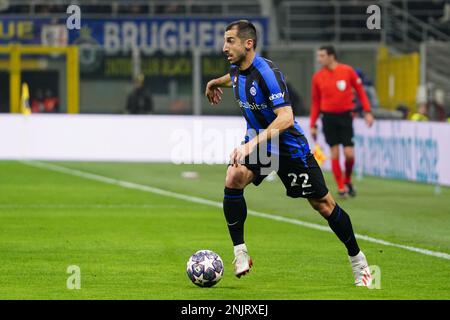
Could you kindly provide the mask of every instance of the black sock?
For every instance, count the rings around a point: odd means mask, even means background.
[[[360,251],[353,231],[352,226],[349,215],[341,208],[336,204],[331,214],[327,219],[330,227],[341,241],[343,242],[347,249],[349,256],[356,256]]]
[[[247,210],[246,203],[244,198],[242,189],[234,189],[225,187],[224,194],[223,208],[229,231],[231,238],[233,242],[234,246],[244,243],[244,223],[246,219],[247,215]]]

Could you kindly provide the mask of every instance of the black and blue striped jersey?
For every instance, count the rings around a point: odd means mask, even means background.
[[[269,60],[262,57],[257,54],[255,57],[251,66],[245,70],[239,70],[238,65],[232,65],[230,69],[230,74],[235,97],[243,115],[247,123],[247,129],[246,142],[261,130],[266,129],[276,117],[274,110],[278,108],[291,105],[288,91],[284,76],[278,68]],[[303,131],[295,120],[294,125],[280,134],[279,141],[279,146],[268,142],[268,148],[271,153],[294,158],[301,158],[306,165],[306,157],[311,152]]]

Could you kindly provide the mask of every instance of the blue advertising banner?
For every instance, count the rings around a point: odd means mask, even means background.
[[[139,49],[141,71],[149,81],[154,80],[155,85],[162,85],[161,78],[176,78],[190,79],[192,72],[192,65],[191,48],[202,50],[202,76],[207,79],[227,72],[229,64],[222,54],[223,36],[227,24],[239,18],[142,18],[136,19],[122,18],[100,19],[81,19],[81,30],[67,30],[65,18],[57,20],[42,18],[11,18],[0,15],[0,46],[11,43],[55,45],[75,44],[79,46],[80,58],[80,70],[82,78],[131,78],[133,74],[133,48]],[[263,17],[251,19],[258,31],[258,50],[268,44],[268,19]]]
[[[223,44],[223,34],[228,23],[239,18],[191,18],[187,17],[163,18],[158,17],[133,19],[125,18],[97,19],[81,19],[81,30],[68,30],[61,27],[66,25],[65,19],[35,18],[25,18],[0,16],[0,44],[7,44],[13,42],[17,42],[25,44],[48,44],[50,35],[55,37],[54,30],[51,26],[60,25],[58,37],[63,40],[66,38],[68,43],[96,44],[103,47],[106,55],[126,54],[134,47],[139,48],[143,54],[152,54],[158,51],[166,55],[175,54],[183,54],[193,48],[198,48],[207,53],[220,52]],[[268,44],[268,31],[269,23],[267,17],[251,18],[258,31],[260,47]]]

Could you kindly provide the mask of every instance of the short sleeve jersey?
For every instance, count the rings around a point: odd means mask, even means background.
[[[289,94],[284,76],[278,68],[271,61],[260,56],[256,55],[250,67],[245,70],[239,70],[238,65],[232,65],[230,69],[230,73],[234,95],[243,115],[246,120],[247,124],[248,133],[246,137],[246,142],[252,138],[252,134],[258,134],[260,130],[266,129],[276,117],[274,110],[291,105]],[[302,129],[295,120],[293,125],[282,133],[279,138],[279,145],[273,147],[269,141],[268,149],[273,153],[278,153],[283,156],[288,156],[292,158],[300,158],[306,162],[306,156],[311,152]]]

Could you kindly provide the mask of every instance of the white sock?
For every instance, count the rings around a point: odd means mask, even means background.
[[[236,256],[239,251],[243,251],[248,252],[247,248],[245,243],[241,244],[234,246],[234,255]]]
[[[363,261],[367,260],[366,259],[366,258],[363,252],[362,251],[358,251],[360,252],[355,256],[351,257],[350,255],[349,258],[351,262],[351,263],[355,263]]]

